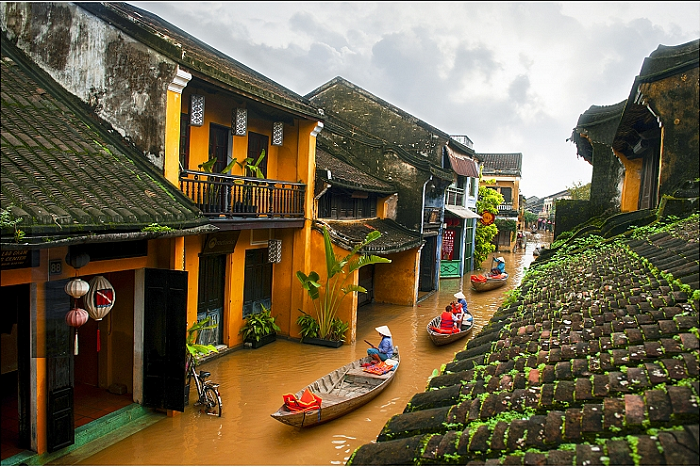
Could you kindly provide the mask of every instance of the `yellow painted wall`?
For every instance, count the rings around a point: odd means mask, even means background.
[[[622,153],[612,150],[623,165],[625,169],[621,198],[621,212],[627,212],[636,211],[638,208],[643,159],[629,160]]]
[[[417,290],[420,256],[417,248],[402,252],[386,255],[381,255],[391,260],[393,263],[383,264],[376,264],[374,267],[374,298],[375,302],[411,306],[415,305],[417,297]]]

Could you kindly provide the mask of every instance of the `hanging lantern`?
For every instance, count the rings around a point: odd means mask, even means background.
[[[74,328],[74,355],[78,355],[78,328],[87,322],[89,315],[87,311],[81,308],[75,307],[69,311],[65,318],[66,322],[70,327]]]
[[[114,305],[115,295],[115,290],[107,279],[102,276],[96,276],[89,282],[90,289],[85,298],[85,306],[90,317],[98,322],[97,333],[97,351],[100,352],[100,336],[99,323],[110,311]]]
[[[70,281],[65,285],[64,290],[67,294],[76,299],[80,298],[87,294],[90,288],[89,283],[79,278],[75,278]]]

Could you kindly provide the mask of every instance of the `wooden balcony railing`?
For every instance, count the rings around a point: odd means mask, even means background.
[[[197,205],[204,214],[210,217],[226,216],[230,217],[265,218],[304,218],[304,202],[306,185],[301,183],[237,176],[185,170],[180,173],[180,190]]]

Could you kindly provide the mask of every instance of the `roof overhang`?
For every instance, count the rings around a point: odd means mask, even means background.
[[[446,206],[446,210],[453,214],[465,219],[481,219],[481,216],[467,208],[455,206]]]
[[[457,154],[455,151],[448,146],[444,146],[449,157],[452,168],[458,175],[475,178],[479,178],[479,168],[478,163],[469,157]]]

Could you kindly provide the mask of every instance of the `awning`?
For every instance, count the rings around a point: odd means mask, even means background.
[[[454,206],[449,206],[445,208],[445,209],[453,214],[465,219],[479,219],[483,216],[481,216],[467,208],[460,207]]]

